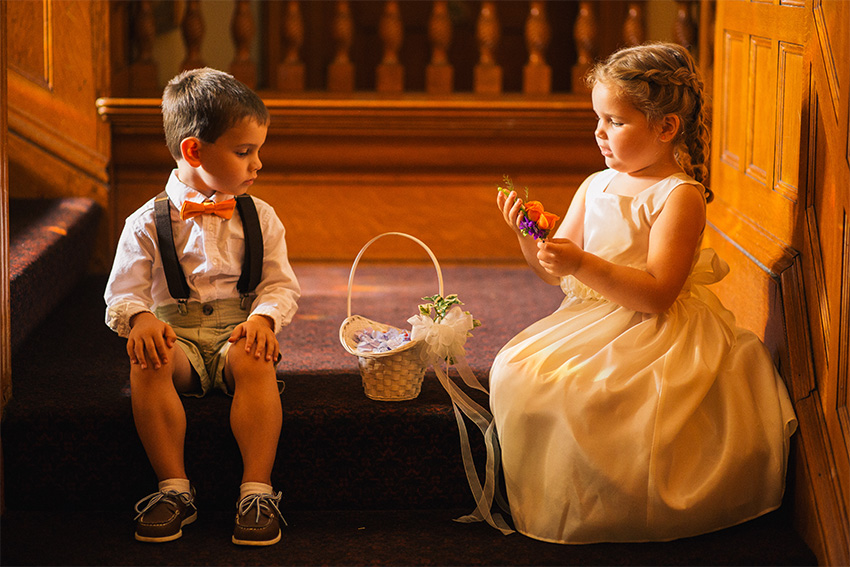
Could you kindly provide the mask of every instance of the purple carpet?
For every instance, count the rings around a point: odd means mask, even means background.
[[[303,264],[294,266],[304,292],[297,315],[280,334],[283,356],[277,372],[287,385],[282,395],[285,419],[272,483],[285,494],[281,508],[290,525],[279,545],[254,551],[238,548],[228,542],[241,467],[228,421],[229,398],[220,395],[184,400],[188,421],[186,457],[189,474],[198,489],[199,521],[173,544],[143,545],[132,538],[133,503],[154,489],[155,479],[134,430],[130,408],[125,343],[104,325],[103,276],[87,276],[30,334],[13,356],[14,396],[2,420],[6,509],[0,521],[0,565],[739,565],[813,565],[814,557],[791,527],[784,510],[723,532],[662,544],[567,546],[546,544],[516,534],[506,537],[484,524],[462,525],[450,520],[471,510],[472,500],[461,461],[457,429],[448,396],[429,372],[418,399],[401,402],[377,402],[364,396],[356,359],[339,345],[338,328],[345,318],[349,265]],[[445,293],[456,293],[482,325],[467,342],[468,361],[483,379],[498,349],[520,329],[557,308],[560,290],[544,284],[525,268],[506,266],[444,266]],[[358,266],[352,312],[404,328],[423,297],[437,292],[433,266],[376,264]],[[473,435],[474,456],[482,458],[482,441]]]

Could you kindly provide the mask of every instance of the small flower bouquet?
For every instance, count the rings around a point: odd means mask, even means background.
[[[528,189],[526,186],[525,191],[525,202],[520,209],[523,214],[523,218],[520,223],[519,228],[524,236],[530,235],[535,239],[545,239],[553,228],[560,217],[552,213],[546,212],[542,204],[538,201],[528,201]],[[503,175],[503,186],[497,186],[497,189],[506,196],[515,190],[512,180],[508,175]]]

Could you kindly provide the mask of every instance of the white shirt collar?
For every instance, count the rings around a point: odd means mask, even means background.
[[[210,199],[195,189],[180,181],[177,175],[178,170],[176,168],[172,170],[166,186],[166,192],[170,200],[179,211],[185,201],[200,203],[206,200],[211,200],[215,202],[221,202],[235,198],[235,196],[216,192]]]

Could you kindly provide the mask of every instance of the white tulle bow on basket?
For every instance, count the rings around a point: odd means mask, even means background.
[[[459,305],[453,305],[444,316],[435,320],[426,314],[421,313],[407,320],[412,325],[411,334],[411,340],[423,340],[425,344],[420,353],[422,360],[432,364],[437,364],[448,359],[452,360],[465,355],[464,345],[470,332],[478,323],[469,312],[462,311]],[[446,301],[438,296],[423,299],[431,299],[437,301]],[[449,296],[446,300],[456,299],[457,295]]]

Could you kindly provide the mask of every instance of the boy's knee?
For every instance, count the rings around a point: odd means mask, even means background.
[[[274,380],[275,376],[273,361],[266,360],[265,356],[256,357],[253,351],[249,353],[245,349],[245,340],[243,339],[230,347],[227,356],[227,365],[233,377],[236,382],[248,380],[254,381],[267,380]]]
[[[148,359],[144,367],[140,364],[131,364],[130,375],[131,382],[142,383],[148,384],[166,380],[170,381],[173,374],[173,365],[171,361],[163,362],[157,367]]]

